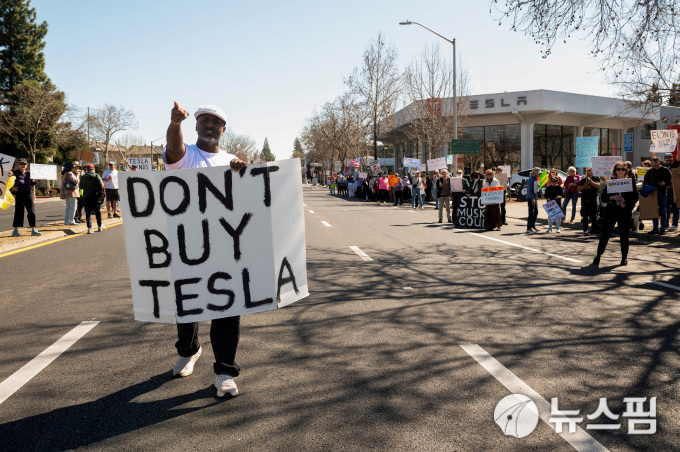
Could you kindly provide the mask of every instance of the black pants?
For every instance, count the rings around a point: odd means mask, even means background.
[[[84,206],[84,202],[82,197],[78,197],[77,199],[77,203],[75,215],[75,219],[79,221],[82,221],[82,211]]]
[[[24,208],[27,213],[27,219],[30,227],[35,228],[36,224],[34,209],[34,203],[29,189],[24,191],[20,190],[12,194],[15,198],[15,213],[13,223],[14,228],[24,227]]]
[[[235,357],[240,335],[240,316],[235,316],[211,320],[210,336],[213,352],[215,357],[214,370],[215,374],[226,374],[234,377],[238,376],[240,372],[240,368],[235,362]],[[198,335],[199,323],[177,323],[178,339],[175,345],[179,355],[185,357],[189,357],[195,354],[199,350],[200,346]]]
[[[92,223],[91,216],[94,212],[98,227],[102,227],[102,222],[101,213],[97,199],[96,195],[92,195],[84,199],[84,205],[87,227],[92,229]]]
[[[502,224],[506,224],[506,202],[504,198],[504,201],[500,204],[501,214],[501,222]]]
[[[627,258],[629,247],[629,239],[631,228],[631,224],[632,220],[631,215],[632,214],[631,210],[618,207],[615,208],[617,209],[614,214],[610,211],[606,211],[603,221],[603,229],[598,246],[597,253],[598,255],[602,255],[612,234],[615,224],[618,223],[618,231],[620,240],[622,260]]]
[[[590,223],[590,230],[593,234],[599,231],[598,222],[597,202],[596,199],[584,199],[582,196],[581,201],[581,208],[582,224],[584,232],[588,230]]]
[[[534,203],[536,200],[527,199],[528,210],[527,229],[528,230],[535,228],[535,225],[538,214],[538,209],[537,204]]]
[[[395,190],[397,189],[393,190],[394,201],[394,205],[403,204],[402,197],[402,191],[400,190]]]

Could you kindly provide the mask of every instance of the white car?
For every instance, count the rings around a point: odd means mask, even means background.
[[[509,182],[510,187],[515,190],[515,193],[518,193],[523,181],[528,181],[532,169],[520,171],[511,176]],[[558,170],[558,174],[564,182],[566,180],[567,174],[560,170]],[[539,192],[540,197],[544,197],[546,187],[543,187]],[[526,196],[526,187],[521,195]]]

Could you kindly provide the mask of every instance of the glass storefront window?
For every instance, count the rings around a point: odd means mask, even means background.
[[[476,170],[483,164],[485,169],[497,166],[511,165],[513,171],[519,170],[521,159],[521,142],[520,125],[516,124],[510,124],[508,125],[503,125],[479,127],[470,127],[462,129],[459,135],[459,139],[476,139],[480,140],[481,146],[481,151],[480,155],[467,155],[462,158],[467,171]]]
[[[575,131],[573,126],[567,126],[538,124],[534,126],[534,166],[545,168],[554,168],[565,170],[574,164],[575,158]]]

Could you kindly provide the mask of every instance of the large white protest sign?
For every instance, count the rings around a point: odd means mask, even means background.
[[[555,200],[551,200],[543,205],[544,209],[548,215],[550,221],[554,221],[559,220],[565,218],[565,216],[559,204]]]
[[[591,158],[598,156],[598,146],[599,137],[576,137],[575,154],[575,167],[583,168],[591,165]]]
[[[450,178],[450,182],[451,190],[454,192],[462,192],[464,191],[463,186],[463,179],[461,178],[456,177],[452,177]]]
[[[669,129],[665,130],[651,130],[651,137],[654,148],[649,150],[652,152],[663,153],[670,153],[674,152],[677,145],[678,134],[677,130],[673,129]]]
[[[428,171],[432,171],[437,170],[449,168],[448,167],[446,163],[446,157],[440,157],[442,158],[430,159],[432,160],[427,160],[427,165]]]
[[[426,164],[421,163],[420,168],[420,172],[422,173],[427,171],[427,167]]]
[[[304,217],[301,185],[299,175],[300,159],[249,165],[239,172],[233,172],[229,166],[175,170],[160,172],[121,172],[121,197],[127,212],[124,228],[135,320],[169,323],[184,323],[245,314],[274,309],[294,302],[308,295],[306,267]]]
[[[621,161],[621,157],[617,156],[601,156],[597,157],[591,157],[591,164],[593,171],[593,176],[604,177],[612,177],[612,169],[615,164],[619,161]]]
[[[607,193],[613,194],[616,193],[632,192],[633,188],[632,179],[628,178],[624,179],[611,179],[606,181],[607,185]]]
[[[421,163],[420,159],[412,158],[405,158],[404,157],[403,162],[404,167],[409,168],[414,168],[419,169]]]
[[[152,166],[151,158],[127,158],[126,160],[128,161],[130,165],[132,165],[136,167],[138,171],[147,171],[152,170]]]
[[[40,164],[32,163],[30,165],[30,176],[32,180],[57,180],[57,165]]]
[[[9,173],[12,169],[14,164],[15,158],[11,156],[0,153],[0,199],[4,198],[8,181],[10,175]]]
[[[359,172],[358,175],[359,178],[362,179],[367,179],[368,177],[368,173],[364,172]]]
[[[480,204],[484,205],[495,204],[501,204],[504,200],[504,187],[500,186],[498,187],[486,187],[482,188],[481,196],[480,200]]]

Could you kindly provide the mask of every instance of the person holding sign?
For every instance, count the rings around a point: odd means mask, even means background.
[[[494,230],[501,231],[502,221],[500,208],[500,204],[486,204],[485,209],[484,220],[485,230],[489,231]],[[494,176],[494,172],[490,169],[485,172],[485,177],[482,188],[495,187],[500,187],[501,185],[499,181]]]
[[[570,223],[573,223],[575,218],[578,199],[579,198],[578,185],[580,182],[580,176],[578,175],[575,167],[572,166],[568,168],[568,175],[564,183],[565,191],[564,204],[563,202],[562,209],[566,220],[566,210],[570,200],[572,203],[572,209]]]
[[[526,234],[532,234],[538,232],[535,225],[538,214],[537,198],[538,196],[538,184],[539,186],[538,177],[542,170],[538,167],[534,167],[531,172],[527,184],[527,193],[526,198],[528,206],[528,212],[527,227]]]
[[[24,209],[26,210],[26,214],[29,225],[32,229],[31,235],[38,236],[42,234],[36,228],[36,222],[34,210],[34,202],[32,196],[32,187],[36,184],[35,180],[31,180],[30,173],[27,169],[27,159],[21,158],[18,163],[20,167],[9,173],[16,178],[14,185],[10,191],[15,198],[15,213],[13,223],[13,231],[12,236],[20,236],[18,228],[24,226]]]
[[[655,235],[653,234],[665,235],[667,215],[666,206],[667,202],[666,193],[667,186],[671,185],[672,177],[670,170],[662,166],[659,157],[651,157],[652,168],[646,172],[644,179],[644,186],[651,186],[657,190],[658,210],[661,222],[659,228],[659,218],[652,219],[653,229],[647,234]]]
[[[677,204],[677,199],[675,199],[673,187],[671,178],[671,182],[666,189],[667,204],[666,221],[665,225],[667,230],[672,231],[676,230],[678,225],[678,216],[679,212]],[[664,162],[663,166],[667,168],[672,172],[672,169],[678,167],[680,163],[676,160],[674,160],[672,153],[666,153],[664,156]],[[669,227],[672,214],[672,225]]]
[[[598,216],[597,199],[600,182],[600,178],[593,175],[593,168],[587,167],[585,176],[580,181],[578,185],[578,190],[581,195],[581,214],[583,231],[584,235],[595,234],[599,233]]]
[[[425,181],[421,176],[419,171],[417,171],[412,185],[412,207],[413,209],[417,208],[419,203],[421,210],[424,209],[424,201],[425,195],[424,191]]]
[[[439,204],[439,223],[442,223],[443,219],[443,210],[446,209],[447,217],[449,223],[452,223],[451,211],[451,207],[450,203],[451,199],[451,182],[446,169],[442,169],[441,173],[441,177],[436,180],[436,190],[438,194]]]
[[[633,184],[631,179],[626,178],[628,170],[623,162],[617,162],[612,169],[612,180],[618,180],[622,179],[631,181],[629,185],[630,190],[622,193],[609,192],[610,188],[607,185],[601,196],[601,200],[605,207],[603,218],[603,230],[599,242],[596,256],[593,261],[593,265],[599,265],[601,255],[604,253],[608,242],[611,236],[615,225],[618,223],[619,233],[621,248],[621,260],[620,265],[627,265],[627,256],[629,248],[629,238],[631,229],[632,215],[632,211],[638,200],[638,193],[635,184]]]
[[[554,200],[558,206],[560,206],[560,202],[563,194],[563,190],[560,177],[556,175],[558,173],[555,171],[551,177],[548,185],[545,191],[545,199],[549,202]],[[555,218],[556,228],[556,233],[561,233],[560,227],[561,219],[559,218]],[[552,232],[552,228],[553,220],[549,215],[548,220],[548,228],[546,233]]]
[[[245,162],[219,148],[219,141],[226,129],[226,115],[219,107],[212,105],[199,107],[194,114],[198,138],[196,144],[190,145],[183,142],[181,123],[189,116],[189,112],[181,107],[176,101],[171,111],[171,121],[166,133],[167,144],[162,156],[167,169],[197,168],[229,165],[235,173],[245,167]],[[210,338],[215,360],[213,367],[216,377],[214,384],[219,398],[227,394],[234,396],[238,394],[237,386],[233,379],[239,375],[240,367],[236,364],[235,359],[240,333],[240,315],[211,320]],[[198,322],[193,323],[177,323],[178,339],[175,345],[179,356],[173,368],[173,375],[180,377],[189,376],[193,371],[194,365],[203,352],[198,339]]]

